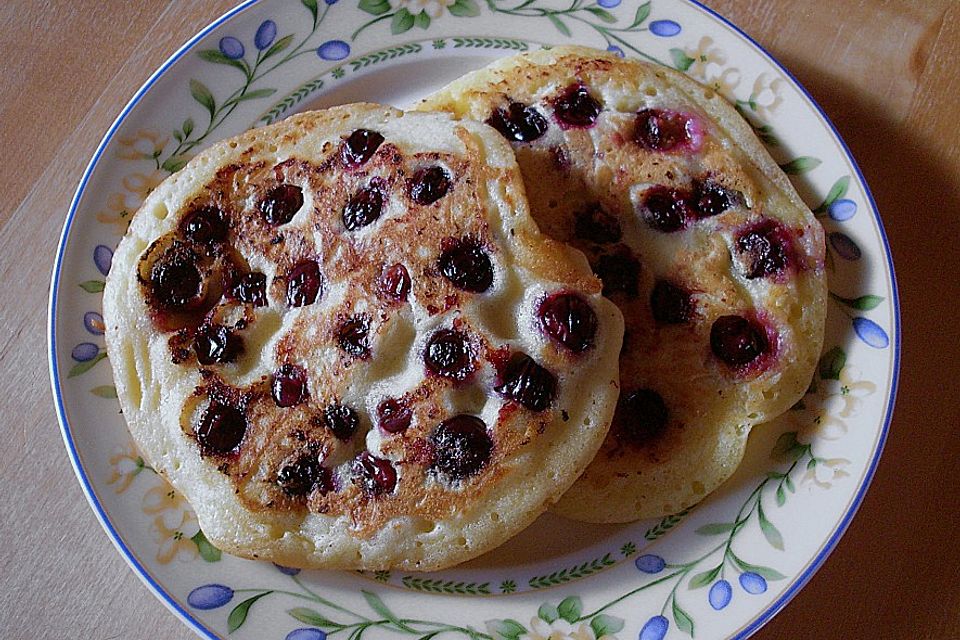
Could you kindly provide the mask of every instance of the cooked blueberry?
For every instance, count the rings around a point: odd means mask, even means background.
[[[357,315],[347,320],[340,326],[337,336],[338,343],[341,349],[347,354],[357,358],[366,358],[370,356],[369,333],[369,319],[364,315]]]
[[[360,424],[359,416],[355,410],[348,406],[337,404],[331,404],[324,409],[323,416],[323,423],[334,435],[338,439],[344,441],[349,440],[357,430]]]
[[[622,238],[622,228],[617,217],[604,210],[599,204],[595,204],[582,211],[575,214],[575,233],[577,238],[599,244],[607,244],[617,242]]]
[[[650,304],[655,322],[662,324],[682,324],[687,322],[692,318],[694,307],[690,293],[666,280],[658,280],[655,285],[651,294]]]
[[[494,388],[498,393],[514,400],[526,408],[533,411],[542,411],[548,408],[556,395],[557,380],[555,376],[524,353],[516,353],[508,363],[503,376],[503,383]]]
[[[661,396],[655,391],[648,389],[639,389],[622,395],[618,403],[614,422],[616,426],[616,434],[622,439],[634,444],[641,445],[656,439],[663,431],[669,421],[669,413]]]
[[[405,431],[411,423],[412,419],[412,413],[407,403],[402,400],[391,398],[387,398],[379,403],[377,407],[377,423],[380,428],[389,433],[399,433]]]
[[[641,205],[641,216],[650,227],[660,232],[669,233],[685,228],[690,213],[688,201],[690,193],[660,185],[652,187],[644,192]]]
[[[496,109],[490,117],[486,120],[486,124],[490,125],[503,135],[509,142],[531,142],[541,137],[547,131],[548,125],[547,120],[534,109],[519,102],[511,102],[506,109],[500,108]]]
[[[459,381],[465,380],[475,369],[472,351],[467,335],[459,331],[448,329],[442,329],[435,332],[428,341],[423,353],[423,358],[428,371],[439,376]]]
[[[199,362],[204,365],[222,364],[235,361],[243,350],[243,340],[228,328],[218,324],[205,324],[199,328],[194,338],[193,347]]]
[[[476,416],[462,414],[453,417],[439,424],[429,438],[434,450],[434,457],[430,468],[445,474],[453,480],[459,480],[478,473],[489,460],[493,449],[493,443],[486,429],[485,423]]]
[[[152,301],[162,308],[175,310],[196,308],[202,301],[203,281],[197,262],[199,257],[183,244],[174,243],[151,268],[150,273],[149,285]]]
[[[710,342],[713,353],[722,361],[728,365],[736,367],[748,364],[768,351],[769,345],[765,331],[760,327],[743,316],[735,315],[728,315],[717,318],[711,328]]]
[[[451,185],[451,178],[445,169],[438,166],[420,168],[415,172],[409,186],[409,193],[412,200],[421,205],[430,205],[444,196],[448,191]]]
[[[194,210],[184,217],[180,224],[180,230],[184,237],[191,242],[206,245],[222,242],[227,236],[228,226],[222,211],[214,206],[205,206]]]
[[[411,286],[411,281],[409,273],[404,265],[399,263],[386,268],[381,275],[378,281],[378,287],[381,294],[394,301],[402,302],[407,299]]]
[[[589,127],[593,125],[602,110],[601,104],[594,98],[583,84],[578,83],[568,87],[553,101],[554,112],[559,123],[568,127]]]
[[[277,483],[286,495],[293,497],[300,497],[307,496],[315,489],[325,494],[333,488],[331,471],[321,465],[316,455],[308,453],[302,455],[293,462],[282,467],[278,473]]]
[[[372,156],[385,139],[379,132],[363,129],[357,129],[346,139],[342,148],[341,156],[344,163],[349,166],[358,166],[367,162]]]
[[[291,364],[283,364],[278,370],[273,373],[271,381],[271,395],[276,405],[280,407],[291,407],[302,403],[308,396],[306,373],[302,368]]]
[[[592,346],[597,328],[597,317],[589,303],[575,293],[557,293],[548,297],[540,303],[537,313],[542,331],[551,338],[573,352],[580,353]]]
[[[342,220],[347,230],[354,231],[362,228],[376,221],[382,215],[385,195],[381,184],[371,184],[359,190],[348,202],[345,206],[342,213]]]
[[[312,260],[306,260],[297,264],[290,272],[287,277],[287,287],[286,296],[288,307],[299,307],[313,304],[322,292],[322,282],[318,263]]]
[[[667,152],[672,151],[690,142],[690,134],[688,129],[690,122],[689,118],[680,113],[657,109],[643,109],[637,113],[634,134],[634,140],[643,147],[650,150]]]
[[[233,283],[230,289],[230,295],[237,300],[241,302],[251,304],[257,307],[265,306],[267,302],[266,295],[266,278],[265,274],[257,272],[245,274]]]
[[[692,204],[694,215],[699,218],[704,218],[718,215],[730,208],[738,205],[742,201],[739,192],[727,189],[711,178],[694,181]]]
[[[290,221],[302,206],[304,202],[301,188],[291,184],[282,184],[268,191],[258,204],[259,210],[266,221],[272,225],[281,225]]]
[[[493,267],[489,255],[477,242],[469,238],[464,238],[450,243],[442,252],[438,260],[438,266],[442,275],[456,287],[462,290],[477,293],[485,292],[493,283]]]
[[[392,492],[396,488],[397,475],[392,463],[388,460],[376,457],[366,450],[353,459],[351,465],[351,474],[353,483],[359,487],[364,494],[374,497]]]
[[[203,455],[230,453],[237,449],[244,437],[247,427],[247,421],[243,411],[235,407],[217,402],[211,402],[200,418],[199,424],[195,428],[195,433]]]
[[[736,248],[744,265],[745,276],[749,279],[757,278],[780,273],[787,267],[789,261],[786,235],[783,229],[772,221],[766,221],[757,225],[740,235],[736,241]]]
[[[620,245],[610,253],[601,255],[596,259],[592,269],[601,280],[603,284],[603,294],[607,296],[617,293],[622,293],[628,296],[636,296],[638,292],[638,281],[640,270],[640,263],[633,255],[628,247]]]

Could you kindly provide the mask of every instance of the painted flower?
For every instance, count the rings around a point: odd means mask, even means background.
[[[117,485],[114,489],[117,494],[123,493],[130,485],[135,477],[146,468],[141,457],[134,453],[128,450],[119,451],[109,458],[109,463],[111,467],[111,474],[107,481],[109,485]]]
[[[444,10],[453,5],[456,0],[398,0],[396,7],[398,9],[406,9],[411,15],[417,15],[421,13],[425,13],[432,18],[439,18],[444,12]]]
[[[134,198],[139,199],[135,206],[137,209],[146,198],[166,177],[165,173],[159,170],[156,170],[148,174],[140,173],[133,173],[129,174],[122,179],[122,185],[129,195],[127,197],[130,201]]]
[[[132,136],[118,139],[119,148],[116,154],[120,159],[135,160],[145,159],[154,160],[160,156],[169,138],[153,131],[140,129]]]
[[[132,216],[139,208],[149,193],[161,183],[165,176],[163,172],[158,169],[146,174],[137,172],[127,175],[122,181],[125,191],[115,192],[109,195],[107,199],[106,210],[102,210],[96,214],[96,219],[101,223],[115,225],[118,235],[124,235]]]
[[[801,479],[801,483],[805,484],[809,482],[813,482],[817,486],[824,489],[828,489],[832,487],[833,483],[840,479],[851,475],[846,470],[851,461],[843,458],[834,458],[832,459],[818,459],[814,466],[808,468],[806,472]]]
[[[811,444],[815,439],[835,440],[847,433],[846,419],[857,415],[865,397],[876,392],[876,383],[861,379],[861,371],[855,365],[846,365],[840,370],[838,380],[821,380],[821,391],[824,395],[819,415],[805,422],[798,432],[797,439],[801,444]]]
[[[766,73],[761,73],[754,82],[752,91],[750,97],[751,107],[761,116],[766,117],[775,112],[783,101],[781,94],[781,90],[783,85],[783,79],[778,77],[773,77]]]
[[[695,50],[687,50],[686,53],[693,61],[687,72],[693,77],[704,81],[710,75],[714,75],[720,71],[727,60],[725,53],[719,48],[714,46],[714,42],[712,38],[708,36],[704,36],[699,42]]]
[[[158,547],[156,559],[159,564],[167,564],[173,560],[190,561],[198,558],[198,549],[185,530],[195,527],[195,517],[191,512],[182,511],[178,522],[173,526],[169,526],[169,514],[162,514],[155,517],[150,528]]]
[[[617,637],[607,634],[595,639],[593,631],[587,622],[571,623],[560,617],[549,624],[539,617],[535,617],[530,620],[530,630],[518,636],[518,640],[616,640]]]

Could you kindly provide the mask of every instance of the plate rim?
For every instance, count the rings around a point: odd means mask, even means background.
[[[52,391],[59,427],[72,467],[87,500],[105,533],[128,565],[151,593],[195,633],[210,640],[222,640],[219,636],[182,607],[154,578],[120,536],[96,495],[80,459],[66,413],[59,374],[56,337],[58,292],[67,244],[82,196],[107,146],[130,113],[158,80],[202,39],[238,14],[261,2],[261,0],[243,0],[239,4],[223,13],[193,35],[159,66],[136,91],[103,135],[84,171],[72,198],[59,238],[50,284],[47,325],[48,364]],[[836,548],[857,513],[873,480],[887,440],[898,393],[901,361],[901,313],[899,291],[890,243],[872,192],[848,145],[824,110],[799,80],[764,47],[737,25],[699,0],[682,0],[722,23],[750,45],[782,73],[806,100],[829,130],[863,189],[879,234],[890,279],[893,342],[891,376],[887,406],[875,447],[860,484],[836,528],[804,570],[780,596],[757,614],[733,636],[731,640],[744,640],[755,633],[781,611],[809,582]]]

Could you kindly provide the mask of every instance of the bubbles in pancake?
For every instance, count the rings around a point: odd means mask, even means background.
[[[453,480],[459,480],[478,473],[489,460],[493,449],[493,443],[482,420],[476,416],[460,414],[442,422],[430,436],[430,441],[434,448],[434,457],[431,468],[444,474]]]
[[[475,368],[472,349],[467,335],[460,331],[448,329],[441,329],[434,333],[428,341],[424,349],[423,357],[427,370],[431,373],[439,376],[457,381],[463,381],[473,373]]]
[[[306,372],[300,367],[288,363],[283,365],[271,375],[271,396],[278,407],[291,407],[302,403],[308,397]]]
[[[313,304],[322,292],[322,282],[318,263],[313,260],[304,260],[294,266],[287,277],[287,284],[286,299],[289,307],[299,307]]]
[[[323,410],[323,425],[332,432],[335,437],[342,441],[349,440],[357,431],[360,425],[360,421],[359,416],[355,410],[348,406],[340,404],[330,404]]]
[[[338,330],[337,337],[338,346],[346,353],[354,357],[364,359],[370,357],[369,330],[369,319],[366,315],[360,314],[350,318],[342,324]]]
[[[243,340],[231,330],[221,324],[204,324],[198,329],[193,342],[193,347],[199,362],[204,365],[222,364],[234,362],[243,351]]]
[[[456,287],[462,290],[477,293],[481,293],[489,289],[493,281],[493,267],[489,255],[476,241],[470,238],[463,238],[459,240],[447,241],[438,260],[438,266],[442,275]]]
[[[494,128],[510,142],[531,142],[541,137],[546,131],[548,127],[547,121],[541,114],[531,107],[519,102],[511,102],[506,109],[498,107],[485,122]]]
[[[587,128],[594,124],[602,110],[602,106],[582,83],[576,83],[566,88],[553,102],[555,116],[560,124],[565,127]]]
[[[212,401],[202,415],[199,422],[195,428],[195,433],[202,452],[207,455],[227,454],[236,450],[243,440],[247,427],[247,421],[244,412],[236,407],[216,401]]]
[[[711,328],[710,343],[713,353],[722,361],[728,365],[736,367],[745,365],[750,363],[768,351],[769,345],[766,334],[762,327],[739,315],[725,315],[716,319]]]
[[[397,475],[392,463],[388,460],[374,456],[370,452],[364,451],[357,456],[351,463],[351,475],[353,483],[359,487],[363,493],[371,497],[375,497],[390,493],[395,489],[397,481]]]
[[[556,394],[557,380],[553,374],[526,354],[519,352],[512,356],[506,367],[503,377],[503,382],[494,388],[498,393],[515,401],[527,409],[538,412],[547,409],[551,404]]]
[[[384,136],[378,132],[365,129],[357,129],[348,136],[343,145],[341,152],[341,157],[345,165],[352,167],[358,166],[367,162],[373,155],[377,149],[384,141]]]
[[[435,166],[418,169],[414,174],[409,184],[409,195],[414,202],[421,205],[430,205],[442,198],[448,191],[451,185],[451,176],[441,167]]]
[[[562,292],[549,296],[540,303],[537,312],[541,330],[552,339],[571,351],[580,354],[592,346],[597,330],[597,317],[589,303],[576,293]]]
[[[694,311],[694,305],[690,293],[684,289],[666,280],[658,280],[651,293],[650,304],[655,321],[660,324],[684,324],[692,319]]]
[[[257,207],[265,220],[270,224],[275,226],[288,223],[303,205],[304,201],[301,187],[288,184],[282,184],[271,189],[259,202]]]

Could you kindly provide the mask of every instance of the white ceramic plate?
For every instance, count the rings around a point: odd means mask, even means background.
[[[285,640],[420,638],[517,639],[744,638],[770,619],[808,580],[842,535],[861,500],[880,457],[896,390],[900,334],[896,290],[888,246],[868,190],[851,156],[819,108],[783,68],[725,19],[687,0],[359,0],[262,0],[247,2],[197,34],[149,79],[108,131],[84,175],[66,221],[54,269],[50,307],[50,361],[52,382],[66,447],[91,504],[116,547],[155,594],[201,636]],[[588,526],[546,516],[501,549],[466,565],[436,574],[301,572],[222,555],[205,541],[187,504],[138,458],[120,415],[103,346],[99,296],[115,245],[147,192],[199,150],[215,141],[303,109],[360,100],[406,105],[469,70],[519,50],[574,41],[672,65],[713,86],[737,104],[827,227],[831,297],[824,355],[811,390],[800,405],[777,422],[754,432],[743,466],[729,482],[695,509],[663,519],[619,526]]]

